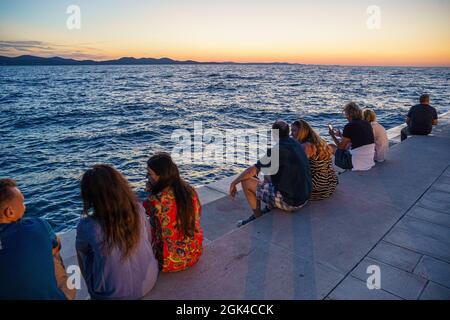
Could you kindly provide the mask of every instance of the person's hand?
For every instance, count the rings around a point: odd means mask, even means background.
[[[52,255],[55,256],[60,253],[61,247],[61,241],[59,237],[60,236],[56,236],[57,243],[58,243],[57,247],[53,248],[52,251]]]
[[[335,136],[340,137],[342,137],[341,131],[338,129],[333,130],[335,131]]]
[[[148,179],[146,183],[145,190],[146,192],[150,193],[152,189],[152,185],[150,181]]]
[[[329,135],[333,137],[335,136],[335,132],[334,129],[329,128]]]
[[[229,194],[232,199],[234,199],[237,193],[237,187],[235,181],[233,181],[230,185]]]

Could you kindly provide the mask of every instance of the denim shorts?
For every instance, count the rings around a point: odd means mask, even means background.
[[[335,153],[335,165],[343,169],[347,169],[351,170],[353,168],[352,161],[352,157],[351,153],[347,150],[339,149],[337,149]]]

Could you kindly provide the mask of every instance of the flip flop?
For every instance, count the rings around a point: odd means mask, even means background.
[[[243,220],[239,220],[237,224],[237,227],[241,227],[252,221],[256,219],[257,218],[253,215],[248,218]]]

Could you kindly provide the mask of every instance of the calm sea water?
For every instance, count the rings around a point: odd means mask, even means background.
[[[79,180],[84,170],[97,163],[112,163],[125,174],[142,198],[145,181],[145,160],[155,151],[172,151],[171,135],[174,129],[193,129],[193,120],[203,120],[203,128],[267,128],[277,117],[292,121],[302,116],[323,134],[329,122],[342,127],[345,122],[341,115],[341,108],[346,101],[355,100],[363,106],[375,109],[381,123],[388,129],[403,122],[405,114],[411,105],[415,103],[419,94],[425,91],[432,94],[432,104],[441,112],[449,110],[450,93],[449,88],[450,68],[401,68],[310,66],[256,66],[228,65],[150,66],[66,66],[0,67],[0,148],[0,177],[11,177],[17,180],[27,200],[27,215],[46,217],[58,232],[75,227],[80,214]],[[183,165],[181,169],[183,176],[194,185],[206,184],[240,171],[239,165],[218,166],[210,165]]]

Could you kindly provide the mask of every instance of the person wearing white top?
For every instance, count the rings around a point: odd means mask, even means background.
[[[337,167],[347,170],[360,171],[365,171],[371,169],[375,164],[374,160],[375,150],[375,141],[372,127],[369,122],[363,120],[363,112],[355,102],[350,102],[344,106],[343,113],[348,121],[344,128],[342,133],[338,130],[333,129],[331,125],[329,127],[329,133],[335,144],[330,144],[334,154],[334,162]]]
[[[363,112],[364,121],[365,120],[371,123],[374,135],[375,143],[375,152],[374,161],[378,162],[382,162],[385,160],[385,156],[387,152],[389,147],[389,143],[386,130],[383,126],[376,121],[376,115],[374,111],[370,109],[365,109]]]

